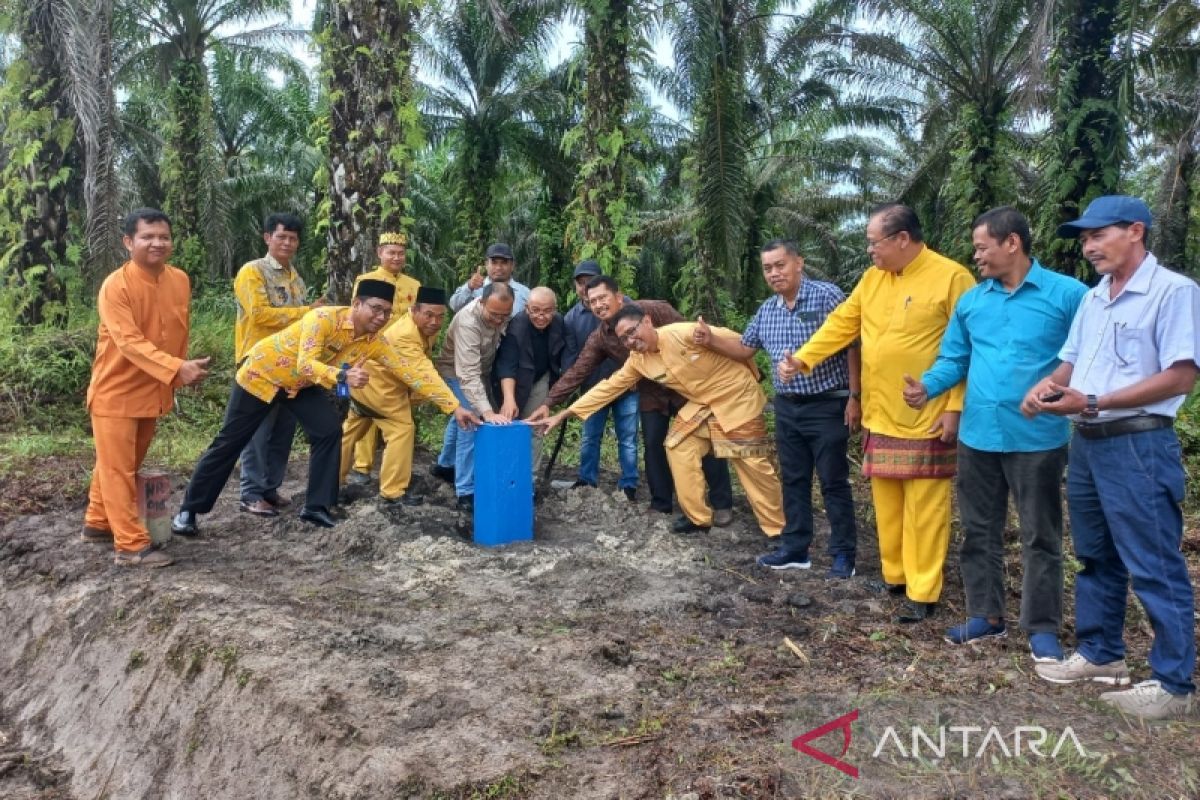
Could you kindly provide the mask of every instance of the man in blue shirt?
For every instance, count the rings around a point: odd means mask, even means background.
[[[905,401],[916,409],[966,379],[966,396],[959,434],[957,492],[964,535],[960,550],[960,569],[964,581],[968,619],[947,631],[946,640],[953,644],[1005,636],[1004,538],[1010,491],[1020,519],[1023,564],[1020,627],[1027,632],[1035,662],[1055,662],[1063,658],[1058,636],[1062,615],[1063,574],[1061,545],[1063,532],[1061,486],[1070,426],[1055,416],[1027,420],[1019,410],[1027,387],[1058,365],[1058,354],[1086,288],[1078,280],[1046,270],[1031,255],[1031,234],[1026,218],[1011,207],[998,207],[979,216],[973,226],[974,259],[983,281],[960,298],[944,335],[937,360],[917,381],[906,375]]]
[[[1078,236],[1085,256],[1103,278],[1084,298],[1060,353],[1062,364],[1028,391],[1021,409],[1031,416],[1042,412],[1075,418],[1075,432],[1070,445],[1067,491],[1074,551],[1083,568],[1075,577],[1077,650],[1068,660],[1034,667],[1040,678],[1059,684],[1088,680],[1119,686],[1130,682],[1123,637],[1129,583],[1149,618],[1154,637],[1148,660],[1152,677],[1125,691],[1105,692],[1100,699],[1121,711],[1147,720],[1186,715],[1192,706],[1196,657],[1194,591],[1181,547],[1183,532],[1182,504],[1186,481],[1180,445],[1173,427],[1175,416],[1194,386],[1200,367],[1200,290],[1195,281],[1164,268],[1147,249],[1146,237],[1152,218],[1144,201],[1131,196],[1103,196],[1090,203],[1080,219],[1060,226],[1059,236]]]
[[[810,569],[809,550],[813,537],[812,478],[815,467],[831,528],[829,550],[832,561],[829,576],[847,579],[854,576],[857,538],[847,452],[849,434],[861,422],[859,348],[852,347],[817,366],[809,376],[797,376],[784,382],[773,368],[775,436],[780,466],[785,522],[778,550],[758,558],[758,565],[775,569]],[[748,361],[759,348],[767,352],[773,365],[798,350],[846,297],[835,284],[814,280],[803,275],[804,263],[795,241],[776,239],[761,248],[762,274],[776,295],[763,303],[750,321],[739,342],[705,335],[706,326],[699,327],[695,342],[736,360]]]

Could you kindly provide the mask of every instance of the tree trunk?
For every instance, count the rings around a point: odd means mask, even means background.
[[[202,54],[183,56],[173,65],[171,85],[168,90],[168,105],[171,116],[164,154],[163,179],[166,194],[164,211],[171,217],[174,252],[172,262],[191,276],[194,284],[210,274],[211,256],[204,235],[205,227],[204,212],[208,204],[205,193],[212,191],[210,162],[213,139],[212,107],[207,73]]]
[[[0,277],[15,290],[19,323],[31,325],[47,321],[66,322],[66,289],[58,271],[72,259],[68,247],[68,202],[78,181],[79,157],[73,116],[64,91],[48,3],[37,3],[21,8],[18,26],[21,54],[10,64],[0,94],[0,109],[5,123],[0,140],[0,149],[8,156],[0,175],[0,235],[5,253],[0,260]]]
[[[410,201],[405,195],[414,153],[423,141],[414,96],[410,45],[418,7],[412,0],[332,0],[329,27],[322,34],[323,70],[331,106],[329,141],[328,297],[335,302],[348,302],[355,276],[373,264],[375,240],[382,231],[405,231],[411,226]]]
[[[1177,143],[1166,163],[1156,203],[1158,217],[1155,221],[1154,251],[1162,262],[1177,269],[1185,269],[1196,262],[1188,260],[1189,229],[1192,218],[1196,213],[1194,192],[1198,166],[1197,155],[1187,138]]]

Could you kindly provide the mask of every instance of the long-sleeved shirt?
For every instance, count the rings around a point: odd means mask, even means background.
[[[956,306],[934,364],[919,378],[932,399],[966,380],[966,394],[958,438],[972,449],[994,452],[1031,452],[1054,449],[1065,444],[1070,438],[1069,422],[1064,418],[1044,413],[1029,420],[1020,413],[1020,405],[1028,389],[1051,372],[1058,362],[1058,354],[1087,287],[1076,279],[1046,270],[1035,260],[1024,280],[1011,293],[996,279],[987,279],[963,295]]]
[[[481,301],[473,300],[452,318],[443,342],[442,349],[435,363],[439,373],[445,380],[458,379],[462,390],[474,410],[481,414],[493,411],[487,388],[499,343],[508,326],[508,321],[498,327],[490,325],[483,316]]]
[[[448,304],[452,312],[458,313],[470,302],[481,297],[483,288],[492,282],[490,278],[485,278],[483,285],[479,289],[471,290],[466,282],[455,290],[448,300]],[[509,280],[508,285],[514,293],[514,304],[510,317],[515,316],[524,309],[530,293],[529,288],[515,280]]]
[[[189,329],[190,283],[186,273],[168,264],[157,274],[129,261],[110,274],[103,282],[98,297],[99,326],[97,344],[87,396],[87,408],[92,415],[101,417],[156,418],[167,414],[173,406],[174,390],[178,385],[177,374],[186,357]]]
[[[602,321],[585,342],[583,349],[576,361],[559,379],[551,389],[546,401],[548,408],[563,402],[588,379],[595,369],[608,358],[623,365],[630,356],[630,352],[618,338],[611,324]],[[679,394],[651,379],[636,382],[639,399],[639,409],[644,412],[670,413],[672,409],[683,404]],[[625,303],[635,303],[642,308],[655,328],[683,321],[682,315],[668,303],[655,300],[633,300],[626,298]]]
[[[305,283],[293,267],[283,265],[268,254],[262,258],[246,263],[239,271],[234,281],[234,291],[238,306],[235,327],[235,362],[239,362],[254,344],[264,338],[285,328],[302,317],[309,309],[305,300]]]
[[[625,363],[614,374],[591,389],[569,407],[572,414],[584,420],[639,382],[648,380],[679,393],[688,401],[677,415],[687,421],[705,408],[709,409],[723,430],[732,431],[761,415],[766,402],[753,362],[736,361],[693,343],[692,338],[697,323],[684,322],[657,327],[658,351],[653,353],[631,352]],[[733,341],[740,341],[740,333],[714,326],[711,330],[713,336],[723,336]]]
[[[435,337],[426,338],[421,333],[411,315],[407,315],[382,333],[382,338],[395,354],[399,363],[398,369],[385,369],[372,360],[365,364],[371,378],[366,386],[350,390],[352,399],[384,418],[397,416],[409,407],[413,397],[436,404],[445,413],[451,413],[459,406],[459,402],[437,371],[430,358]]]
[[[930,439],[930,430],[943,412],[963,410],[963,388],[961,384],[917,410],[909,408],[903,399],[904,375],[919,376],[935,361],[940,342],[958,299],[976,284],[969,270],[926,247],[898,274],[873,267],[864,274],[846,302],[842,303],[794,357],[810,369],[861,338],[863,427],[872,432],[904,439]]]
[[[372,360],[399,376],[405,374],[400,360],[378,333],[355,336],[350,307],[317,307],[285,329],[262,340],[251,348],[236,375],[237,383],[249,393],[264,402],[271,402],[281,389],[293,397],[302,389],[315,385],[331,389],[335,387],[342,364],[356,365],[360,361]]]
[[[364,273],[356,278],[353,289],[352,297],[356,294],[360,282],[365,279],[380,280],[393,285],[395,289],[395,294],[389,319],[383,330],[387,329],[409,313],[421,284],[414,278],[403,273],[393,273],[381,266],[377,266],[374,270]]]

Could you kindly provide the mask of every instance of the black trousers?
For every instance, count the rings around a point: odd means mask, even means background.
[[[960,443],[958,450],[957,491],[964,536],[960,549],[960,570],[963,578],[968,616],[1005,618],[1005,591],[1004,538],[1011,492],[1019,519],[1022,550],[1022,578],[1020,627],[1027,632],[1057,632],[1061,624],[1063,601],[1063,558],[1062,479],[1067,460],[1067,447],[1044,451],[1003,453],[977,450]]]
[[[856,553],[857,535],[847,453],[849,430],[844,420],[847,399],[841,398],[796,402],[777,397],[774,402],[775,418],[775,435],[780,466],[785,523],[782,535],[782,546],[791,552],[808,552],[814,536],[812,481],[814,469],[818,478],[831,530],[828,549],[830,556],[847,555],[853,559]]]
[[[665,413],[642,411],[640,417],[644,449],[643,454],[644,470],[651,497],[650,506],[655,510],[666,513],[672,513],[674,508],[674,484],[664,445],[670,423],[670,416]],[[733,500],[731,480],[727,462],[710,454],[702,459],[702,468],[708,488],[708,500],[714,510],[732,509]]]
[[[202,514],[211,511],[231,473],[241,451],[251,439],[273,406],[280,403],[295,417],[307,435],[311,445],[306,507],[312,509],[327,509],[336,504],[342,429],[342,421],[331,396],[324,388],[313,386],[301,390],[291,399],[281,390],[270,403],[263,402],[236,384],[231,394],[221,429],[200,459],[187,486],[181,510]]]

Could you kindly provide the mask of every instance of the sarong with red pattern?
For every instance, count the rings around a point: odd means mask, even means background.
[[[904,439],[868,432],[863,457],[863,473],[866,477],[895,479],[950,478],[956,474],[957,445],[942,442],[939,438],[925,439]]]

